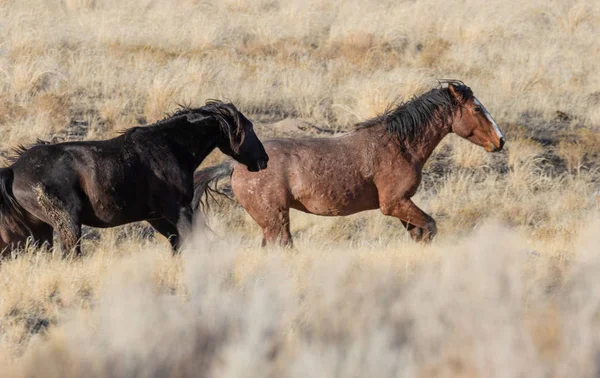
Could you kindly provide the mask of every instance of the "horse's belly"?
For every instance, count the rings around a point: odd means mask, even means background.
[[[82,224],[92,227],[99,228],[108,228],[120,226],[131,223],[139,221],[146,220],[144,218],[140,219],[135,218],[133,219],[128,219],[120,217],[111,217],[99,216],[89,214],[82,218]]]
[[[377,193],[374,187],[370,187],[359,190],[331,191],[314,192],[309,195],[298,198],[292,201],[291,207],[301,211],[313,214],[325,216],[341,216],[350,215],[358,212],[375,209],[379,206]]]
[[[323,216],[345,216],[368,210],[376,209],[378,207],[375,205],[371,205],[367,206],[363,205],[355,205],[339,207],[334,206],[324,203],[316,203],[312,201],[306,204],[297,202],[292,203],[291,208],[307,213],[312,214]]]
[[[141,201],[132,201],[127,202],[118,200],[113,198],[105,198],[101,201],[95,201],[85,205],[82,212],[82,223],[91,227],[104,228],[120,226],[126,224],[153,218],[159,218],[160,216],[149,211],[147,206]]]

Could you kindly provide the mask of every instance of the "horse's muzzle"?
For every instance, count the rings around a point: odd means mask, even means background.
[[[500,140],[500,145],[498,149],[496,150],[498,151],[502,151],[506,141],[504,137],[501,137]]]
[[[249,164],[247,165],[247,169],[251,172],[257,172],[261,170],[266,169],[268,164],[267,164],[269,159],[268,156],[263,159],[256,160],[254,164]]]
[[[505,138],[503,137],[499,139],[499,145],[497,146],[493,145],[495,144],[491,142],[486,143],[484,149],[488,152],[498,152],[502,151],[505,144]]]
[[[258,170],[262,170],[267,168],[268,158],[264,159],[266,160],[261,160],[257,162]]]

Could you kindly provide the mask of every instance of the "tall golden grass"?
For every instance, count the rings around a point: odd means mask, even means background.
[[[463,79],[502,125],[509,139],[504,154],[488,154],[456,136],[449,136],[430,159],[416,202],[437,220],[440,234],[431,246],[414,245],[398,222],[375,211],[342,218],[324,218],[293,212],[291,225],[297,247],[293,250],[259,249],[260,230],[236,204],[224,201],[208,214],[215,236],[199,233],[181,256],[172,256],[166,241],[137,225],[102,231],[88,230],[83,242],[85,258],[65,261],[56,253],[31,249],[0,262],[0,377],[377,376],[451,377],[593,377],[600,368],[599,308],[600,150],[600,3],[580,0],[483,2],[479,1],[271,0],[131,0],[0,0],[0,156],[8,156],[11,147],[41,139],[71,140],[108,138],[124,128],[156,121],[181,103],[201,104],[207,98],[230,99],[255,122],[260,136],[307,135],[308,131],[269,125],[285,118],[299,119],[338,132],[436,84],[438,77]],[[205,164],[222,159],[215,153]]]

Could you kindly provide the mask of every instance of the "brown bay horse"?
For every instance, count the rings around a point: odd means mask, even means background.
[[[208,101],[205,106],[196,109],[184,108],[167,118],[147,127],[135,127],[127,130],[116,138],[100,141],[69,142],[56,144],[40,143],[28,149],[20,148],[10,167],[0,169],[0,250],[21,246],[30,238],[34,243],[52,246],[53,230],[57,232],[65,254],[74,251],[78,256],[81,252],[79,244],[82,225],[104,228],[145,220],[168,239],[176,250],[191,230],[194,171],[214,148],[218,148],[244,166],[249,173],[266,168],[268,157],[262,144],[254,132],[253,125],[234,105],[217,101]]]
[[[198,171],[195,175],[195,195],[193,207],[198,207],[202,198],[210,189],[211,182],[231,176],[231,188],[238,201],[263,230],[263,246],[278,240],[284,246],[292,244],[289,216],[290,208],[313,214],[328,216],[342,216],[379,208],[383,214],[398,218],[415,241],[430,241],[437,232],[435,220],[415,205],[411,200],[421,181],[423,166],[435,148],[446,135],[453,132],[490,152],[502,150],[505,141],[503,133],[486,109],[474,96],[470,88],[458,81],[450,81],[390,111],[357,125],[356,130],[341,137],[296,139],[272,139],[264,144],[270,159],[269,168],[259,172],[251,172],[241,165],[230,160],[219,165]]]

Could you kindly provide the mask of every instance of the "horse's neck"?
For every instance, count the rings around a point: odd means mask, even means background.
[[[204,159],[217,147],[220,136],[220,130],[215,121],[215,125],[209,124],[202,125],[184,124],[177,126],[165,133],[166,138],[175,146],[180,159],[186,160],[184,164],[193,166],[193,169],[197,168]]]
[[[430,133],[425,137],[420,140],[413,142],[412,143],[409,153],[411,155],[413,162],[418,163],[422,167],[429,158],[435,149],[439,144],[444,137],[448,134],[448,131],[442,128],[438,127],[434,127]]]
[[[385,126],[382,124],[357,131],[366,133],[367,137],[372,143],[362,144],[365,146],[371,145],[380,146],[387,136],[389,136],[389,146],[394,153],[401,153],[413,163],[418,164],[422,167],[443,138],[448,134],[448,131],[437,125],[431,128],[427,136],[419,140],[410,142],[404,147],[400,147],[394,137],[390,136]]]

